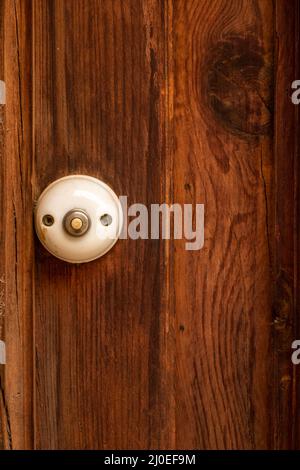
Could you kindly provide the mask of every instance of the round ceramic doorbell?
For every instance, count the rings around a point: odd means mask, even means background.
[[[63,260],[72,263],[82,263],[91,261],[102,256],[110,250],[119,237],[122,228],[123,220],[122,206],[117,196],[111,188],[101,181],[93,177],[82,175],[73,175],[57,179],[47,187],[40,196],[35,209],[35,227],[39,240],[50,253]]]

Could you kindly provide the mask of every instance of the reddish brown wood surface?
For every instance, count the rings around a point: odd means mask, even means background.
[[[300,74],[300,1],[287,3],[282,0],[276,3],[275,27],[277,40],[276,47],[275,104],[274,169],[275,228],[274,247],[273,327],[274,326],[273,348],[275,369],[274,374],[275,405],[274,420],[274,445],[279,448],[300,447],[299,432],[299,397],[300,371],[298,366],[293,367],[290,360],[291,346],[292,340],[300,338],[299,307],[299,294],[300,290],[299,281],[299,178],[299,106],[295,106],[289,98],[291,84]]]
[[[166,274],[163,241],[122,241],[103,259],[81,266],[71,266],[54,259],[37,246],[35,289],[36,408],[35,445],[39,448],[131,448],[172,446],[172,424],[169,395],[172,385],[167,353],[168,313],[165,300]],[[34,3],[34,112],[36,197],[50,181],[67,174],[82,173],[100,177],[114,188],[118,194],[127,195],[129,204],[135,202],[149,203],[164,200],[166,152],[165,147],[165,2],[63,1],[42,1]]]
[[[0,4],[5,38],[1,71],[7,84],[6,140],[1,177],[1,207],[5,216],[1,231],[1,291],[4,297],[0,320],[1,336],[5,327],[8,361],[1,371],[0,422],[0,448],[75,449],[191,448],[208,449],[299,448],[298,367],[292,368],[290,344],[300,334],[297,316],[297,205],[299,148],[297,139],[298,111],[290,102],[290,85],[299,70],[299,1],[243,0],[33,0],[6,0]],[[33,236],[31,209],[45,185],[66,174],[85,173],[102,178],[131,203],[205,203],[205,245],[201,251],[185,251],[184,240],[120,240],[106,257],[85,265],[67,265],[48,254]]]
[[[33,207],[31,186],[32,166],[32,103],[31,30],[30,25],[31,1],[5,1],[3,5],[4,23],[4,77],[6,85],[5,140],[4,158],[1,163],[4,177],[4,196],[2,208],[3,214],[3,242],[1,254],[2,276],[5,292],[4,297],[5,337],[7,353],[7,364],[5,368],[5,380],[3,390],[4,409],[3,414],[5,448],[31,448],[33,440],[33,399],[34,395],[33,382],[33,299],[32,294],[34,287],[32,271],[34,264],[32,214]]]
[[[205,222],[205,246],[200,252],[185,252],[183,244],[178,242],[174,258],[174,287],[176,330],[176,358],[179,377],[176,383],[177,446],[181,448],[266,448],[271,446],[272,436],[270,432],[270,399],[272,395],[272,360],[270,346],[271,320],[270,289],[270,250],[268,239],[271,170],[272,166],[272,97],[273,11],[271,2],[236,2],[218,1],[207,3],[204,10],[202,2],[182,2],[175,2],[174,15],[174,99],[174,199],[183,202],[203,201],[206,207]]]
[[[4,365],[0,363],[0,449],[10,446],[7,440],[8,435],[7,431],[8,421],[7,423],[6,403],[4,387]],[[0,340],[5,341],[5,282],[3,268],[2,268],[0,276]],[[4,40],[4,3],[3,0],[0,4],[0,43],[2,46],[0,50],[0,80],[4,80],[4,46],[3,48]],[[3,161],[4,157],[4,139],[5,117],[5,107],[2,103],[0,106],[0,160]],[[3,166],[1,166],[0,173],[0,204],[1,210],[4,206],[4,175]],[[2,223],[0,226],[0,249],[1,257],[4,257],[4,244],[5,232]]]

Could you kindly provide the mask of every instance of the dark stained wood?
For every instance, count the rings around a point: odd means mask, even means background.
[[[295,244],[294,273],[295,277],[294,302],[294,316],[293,316],[295,336],[300,337],[300,324],[299,319],[300,297],[300,262],[299,258],[300,248],[300,167],[300,150],[299,139],[300,117],[300,109],[298,105],[294,115],[295,123],[294,145],[295,161],[294,159],[296,176],[294,181],[295,187],[295,202],[294,200],[295,209],[294,230],[293,235]],[[294,399],[293,422],[293,449],[300,449],[300,414],[299,410],[300,396],[299,384],[300,376],[300,370],[294,370]],[[300,1],[298,0],[295,3],[295,28],[293,31],[295,39],[294,41],[295,49],[295,76],[300,77]]]
[[[51,257],[38,244],[36,255],[35,310],[36,383],[35,448],[152,448],[173,446],[169,393],[172,377],[167,354],[168,314],[165,295],[167,281],[164,260],[164,241],[127,241],[119,242],[109,254],[102,259],[80,266],[72,266]],[[89,1],[83,0],[49,1],[34,1],[34,137],[35,197],[50,182],[63,175],[81,173],[100,177],[114,188],[118,194],[128,195],[128,203],[141,202],[147,204],[164,200],[165,146],[165,3],[157,1]]]
[[[272,396],[272,357],[270,347],[271,322],[269,220],[271,190],[270,185],[272,162],[272,94],[273,17],[272,2],[246,2],[224,1],[212,2],[175,2],[174,17],[175,82],[174,89],[174,199],[179,202],[203,202],[206,208],[205,219],[205,248],[199,252],[185,252],[183,242],[176,243],[174,277],[175,316],[177,325],[176,358],[179,377],[176,381],[177,410],[176,417],[177,438],[175,447],[184,448],[250,449],[271,447],[272,437],[270,430],[270,393]]]
[[[205,203],[205,246],[199,252],[185,251],[183,241],[175,242],[173,295],[175,299],[177,377],[175,381],[176,409],[176,448],[250,449],[270,448],[272,444],[270,405],[272,398],[272,355],[270,343],[272,317],[271,312],[269,226],[272,222],[271,209],[272,138],[273,48],[273,18],[272,1],[220,1],[204,2],[183,0],[174,2],[173,48],[174,52],[174,157],[173,173],[174,201],[182,203]]]
[[[0,115],[0,206],[5,220],[0,226],[0,339],[5,334],[8,362],[0,371],[0,448],[71,449],[226,449],[299,448],[299,371],[290,362],[292,340],[300,337],[298,312],[299,290],[299,138],[299,109],[290,103],[290,83],[299,77],[299,0],[53,0],[0,0],[0,43],[6,42],[0,53],[0,78],[5,78],[7,89],[5,152],[3,156],[3,108]],[[105,257],[85,265],[69,265],[47,254],[32,232],[32,207],[43,189],[54,179],[79,172],[102,178],[130,203],[205,203],[205,245],[201,251],[185,251],[185,240],[120,240]]]
[[[299,0],[288,2],[277,0],[276,5],[275,30],[277,39],[276,48],[275,132],[274,143],[275,169],[274,173],[275,191],[275,237],[273,312],[274,338],[273,348],[275,369],[274,374],[275,404],[274,415],[274,447],[279,448],[290,448],[299,449],[300,443],[299,436],[299,390],[300,368],[291,364],[291,346],[293,339],[300,339],[299,306],[299,206],[299,157],[299,106],[295,106],[291,100],[291,83],[300,77],[300,4]]]
[[[32,293],[34,288],[32,272],[34,264],[32,214],[32,143],[31,98],[32,94],[31,79],[31,29],[30,22],[31,0],[17,1],[5,1],[4,23],[5,37],[4,62],[6,89],[5,155],[2,161],[4,176],[4,198],[2,208],[4,216],[4,242],[2,254],[1,280],[5,287],[4,305],[5,323],[5,333],[7,349],[7,364],[5,368],[5,381],[2,396],[3,400],[2,413],[5,424],[5,448],[31,448],[33,444],[33,400],[34,396],[33,385],[33,333]]]

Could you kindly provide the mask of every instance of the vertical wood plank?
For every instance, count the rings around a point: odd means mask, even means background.
[[[174,201],[184,203],[205,203],[205,245],[201,251],[185,251],[183,241],[176,242],[174,256],[174,286],[176,329],[176,448],[235,449],[269,448],[272,440],[270,429],[270,401],[272,397],[272,359],[270,348],[271,321],[269,226],[272,222],[270,179],[272,174],[273,14],[272,1],[178,1],[174,2],[174,184]]]
[[[118,242],[111,252],[101,259],[85,265],[71,266],[52,257],[37,245],[35,289],[36,400],[35,448],[93,448],[112,449],[172,447],[173,426],[169,399],[172,377],[167,359],[168,308],[165,293],[167,282],[163,242],[157,240],[123,241]],[[83,173],[102,178],[120,194],[128,195],[128,203],[139,202],[146,204],[163,201],[165,189],[165,3],[155,0],[135,1],[35,0],[34,5],[34,134],[35,196],[51,181],[66,174]]]
[[[300,323],[299,319],[300,297],[300,214],[300,148],[299,139],[300,117],[300,108],[299,105],[295,111],[295,138],[294,142],[295,162],[295,171],[296,175],[295,182],[295,199],[294,203],[295,211],[294,235],[295,241],[295,288],[294,292],[295,296],[294,313],[295,336],[300,339]],[[293,428],[293,449],[300,450],[300,413],[299,409],[300,397],[300,391],[299,387],[300,377],[300,371],[299,368],[293,373],[294,393],[295,398],[293,401],[294,405]],[[296,0],[295,5],[295,27],[294,31],[295,41],[295,74],[298,78],[300,75],[300,1]]]
[[[274,326],[274,381],[276,394],[275,398],[274,421],[274,448],[299,449],[299,423],[300,419],[299,408],[299,390],[300,376],[299,366],[293,366],[291,360],[291,343],[300,337],[299,308],[299,174],[299,106],[294,105],[291,100],[292,91],[291,86],[292,82],[300,77],[300,32],[300,2],[296,0],[287,3],[282,0],[277,0],[275,22],[276,48],[275,131],[274,143],[275,161],[275,170],[274,179],[276,184],[275,193],[275,236],[273,322]]]
[[[5,150],[3,162],[4,180],[3,216],[4,252],[1,277],[5,287],[5,330],[7,353],[3,394],[6,435],[6,447],[20,449],[33,447],[33,373],[32,296],[33,288],[32,275],[34,263],[32,215],[32,193],[31,186],[32,166],[31,73],[31,0],[6,0],[5,4],[4,17],[5,44],[4,53],[4,75],[6,86],[6,103]]]
[[[4,449],[9,448],[9,424],[7,419],[5,389],[4,381],[5,365],[1,363],[1,352],[0,355],[0,449]],[[4,267],[1,265],[0,278],[0,339],[5,345],[5,278]],[[0,1],[0,80],[4,81],[4,0]],[[4,158],[5,118],[5,105],[1,103],[0,106],[0,162],[3,162]],[[5,177],[4,166],[0,163],[0,208],[2,215],[4,212],[4,201],[5,191],[4,187]],[[5,235],[4,224],[0,224],[0,257],[2,260],[5,255]]]

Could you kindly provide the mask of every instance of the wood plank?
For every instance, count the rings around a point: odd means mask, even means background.
[[[32,275],[34,263],[33,245],[34,235],[32,223],[32,194],[31,185],[32,163],[31,80],[31,35],[30,22],[31,0],[8,1],[4,5],[4,27],[5,37],[4,62],[6,90],[5,149],[3,161],[4,183],[4,195],[2,208],[4,216],[3,233],[5,234],[2,247],[2,269],[0,277],[5,288],[4,300],[5,330],[7,353],[7,362],[5,369],[4,386],[2,390],[2,411],[5,422],[5,433],[4,444],[6,448],[31,448],[33,441],[33,373],[32,294],[33,288]]]
[[[4,388],[4,379],[5,367],[1,360],[1,352],[0,354],[0,449],[5,449],[9,447],[9,429],[6,410],[6,400]],[[0,341],[5,342],[5,282],[3,268],[1,268],[0,279]],[[0,1],[0,80],[4,81],[4,0]],[[5,105],[1,103],[0,106],[0,161],[4,161],[5,116]],[[5,177],[4,170],[4,166],[0,164],[0,208],[2,215],[4,211],[4,198],[5,194],[4,185]],[[0,258],[3,259],[5,252],[5,236],[4,225],[0,223]]]
[[[179,0],[174,3],[173,49],[174,53],[174,201],[182,203],[205,203],[205,246],[200,252],[185,251],[183,241],[176,241],[174,255],[174,286],[176,329],[176,448],[229,449],[271,448],[270,420],[272,393],[271,314],[269,225],[272,225],[271,180],[273,164],[272,153],[273,13],[271,1],[189,1]]]
[[[295,209],[294,230],[295,250],[295,284],[294,293],[295,297],[294,308],[294,316],[293,318],[295,327],[294,331],[297,338],[300,338],[299,305],[300,307],[300,221],[300,148],[299,139],[300,117],[300,109],[299,105],[295,111],[294,120],[295,118],[295,137],[294,141],[295,163],[295,171],[296,175],[295,182],[295,199],[294,203]],[[300,450],[300,407],[299,409],[300,397],[299,383],[300,381],[300,370],[294,370],[294,398],[293,403],[295,404],[293,418],[293,449]],[[295,59],[295,76],[300,77],[300,0],[295,0],[295,27],[294,31]]]
[[[300,77],[300,4],[299,0],[287,2],[277,0],[276,5],[275,30],[277,41],[276,53],[275,126],[274,146],[275,158],[275,237],[273,318],[274,324],[274,380],[275,388],[274,431],[274,444],[275,448],[294,449],[299,449],[300,442],[299,425],[300,420],[299,405],[299,389],[300,371],[299,366],[293,366],[291,360],[291,345],[294,339],[300,339],[299,306],[299,195],[299,106],[295,106],[291,100],[291,83]]]
[[[172,379],[167,359],[168,345],[168,307],[166,303],[167,281],[163,242],[156,240],[124,241],[117,242],[113,250],[102,259],[80,266],[68,265],[50,256],[37,244],[36,251],[35,308],[36,383],[35,421],[35,448],[115,449],[172,447],[172,425],[169,395]],[[99,177],[111,185],[118,194],[128,195],[128,203],[141,202],[148,204],[165,200],[165,146],[165,3],[158,1],[35,0],[34,5],[34,134],[35,198],[50,181],[67,174],[83,173]]]

